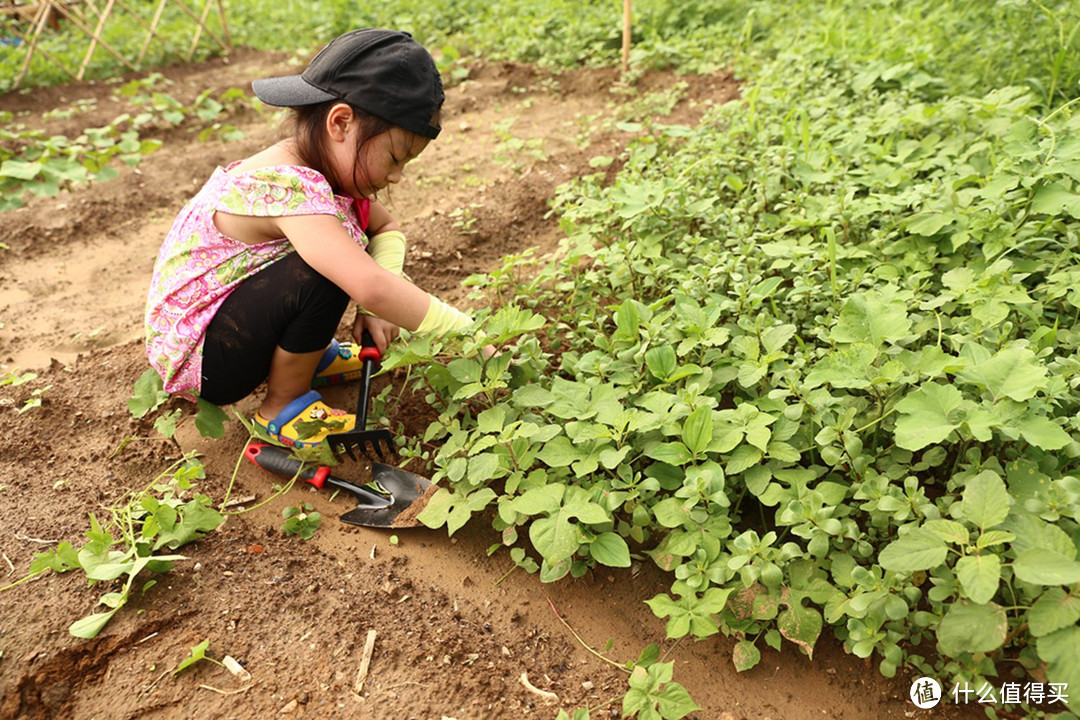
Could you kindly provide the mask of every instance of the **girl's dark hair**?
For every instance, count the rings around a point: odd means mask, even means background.
[[[325,175],[335,194],[344,194],[345,183],[334,171],[330,158],[330,146],[324,131],[327,114],[341,100],[332,100],[320,104],[293,108],[293,135],[299,157],[308,166]],[[350,104],[352,110],[359,123],[358,143],[355,151],[354,176],[353,181],[356,186],[367,184],[366,170],[360,158],[364,145],[375,137],[389,131],[394,124]],[[439,112],[437,112],[431,123],[438,125]]]

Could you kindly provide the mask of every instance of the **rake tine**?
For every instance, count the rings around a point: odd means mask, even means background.
[[[376,456],[380,460],[385,460],[381,441],[377,439],[374,440],[369,440],[366,445],[365,450],[365,454],[371,459],[375,459]]]

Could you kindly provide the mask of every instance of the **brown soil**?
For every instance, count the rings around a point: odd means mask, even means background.
[[[558,708],[594,707],[623,695],[626,675],[577,641],[624,663],[653,641],[670,651],[680,680],[703,709],[694,718],[904,718],[915,708],[906,700],[910,679],[889,681],[823,636],[812,663],[789,645],[746,674],[733,671],[727,637],[673,646],[643,600],[667,589],[667,579],[647,562],[549,586],[513,567],[505,553],[485,554],[497,538],[480,518],[452,538],[424,529],[385,532],[344,525],[336,520],[350,502],[303,487],[254,511],[231,517],[221,529],[182,550],[189,558],[121,611],[96,640],[80,640],[67,633],[69,623],[91,612],[103,590],[72,574],[47,574],[0,594],[0,718],[268,718],[484,719],[553,718]],[[140,339],[143,301],[158,245],[178,209],[215,166],[257,151],[277,137],[277,119],[249,111],[229,119],[246,133],[244,140],[201,142],[185,128],[162,133],[163,147],[113,181],[31,201],[0,217],[0,377],[14,369],[38,373],[34,381],[0,388],[0,412],[5,438],[0,466],[0,570],[10,583],[25,574],[33,555],[66,540],[80,546],[91,512],[101,516],[128,491],[144,487],[178,456],[178,448],[126,410],[133,385],[146,366]],[[632,119],[647,106],[641,99],[680,87],[682,99],[662,122],[694,124],[706,107],[738,96],[733,78],[651,75],[626,88],[612,71],[574,71],[555,78],[528,66],[494,65],[473,68],[470,80],[449,89],[443,136],[411,167],[411,180],[394,189],[390,204],[411,239],[409,273],[417,284],[461,305],[470,302],[460,281],[471,273],[496,268],[505,254],[555,248],[560,232],[546,205],[557,184],[589,172],[593,156],[619,156],[628,139],[609,119]],[[125,109],[112,99],[116,85],[86,83],[0,97],[0,109],[17,113],[16,121],[39,127],[42,113],[84,99],[97,100],[88,113],[47,123],[50,132],[69,134],[109,122]],[[188,104],[203,89],[243,87],[254,77],[295,72],[284,55],[240,52],[231,59],[170,68],[165,92]],[[181,448],[202,452],[208,474],[197,489],[223,499],[247,433],[232,421],[223,440],[205,440],[187,424],[177,433]],[[327,517],[308,543],[281,532],[283,507],[308,500]],[[209,638],[211,655],[236,657],[252,675],[249,683],[205,661],[175,678],[170,672],[195,644]],[[267,496],[275,479],[245,462],[238,470],[232,497]],[[417,402],[397,420],[410,432],[422,432],[431,414]],[[377,633],[369,674],[360,693],[353,687],[370,630]],[[354,389],[335,388],[326,394],[341,407],[353,404]],[[499,142],[508,131],[528,144],[515,153]],[[558,695],[558,704],[525,689],[523,672],[534,686]],[[618,700],[591,717],[619,717]],[[40,390],[41,406],[19,411]],[[235,408],[248,415],[255,405],[250,397]]]

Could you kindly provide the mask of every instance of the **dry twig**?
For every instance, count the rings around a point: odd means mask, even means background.
[[[373,652],[377,631],[373,629],[368,632],[360,664],[354,684],[353,690],[358,696],[362,694],[363,687],[367,677]]]

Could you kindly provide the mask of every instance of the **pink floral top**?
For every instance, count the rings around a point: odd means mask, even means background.
[[[245,244],[222,234],[213,222],[215,212],[257,217],[278,217],[292,215],[331,214],[338,217],[352,238],[362,246],[367,246],[366,229],[370,203],[334,194],[323,174],[303,166],[281,166],[261,168],[235,176],[227,174],[236,163],[224,168],[217,168],[198,194],[181,210],[160,250],[151,282],[145,316],[146,346],[150,363],[164,379],[164,390],[196,399],[201,385],[202,350],[206,331],[219,306],[240,283],[294,250],[287,238],[256,244]]]

